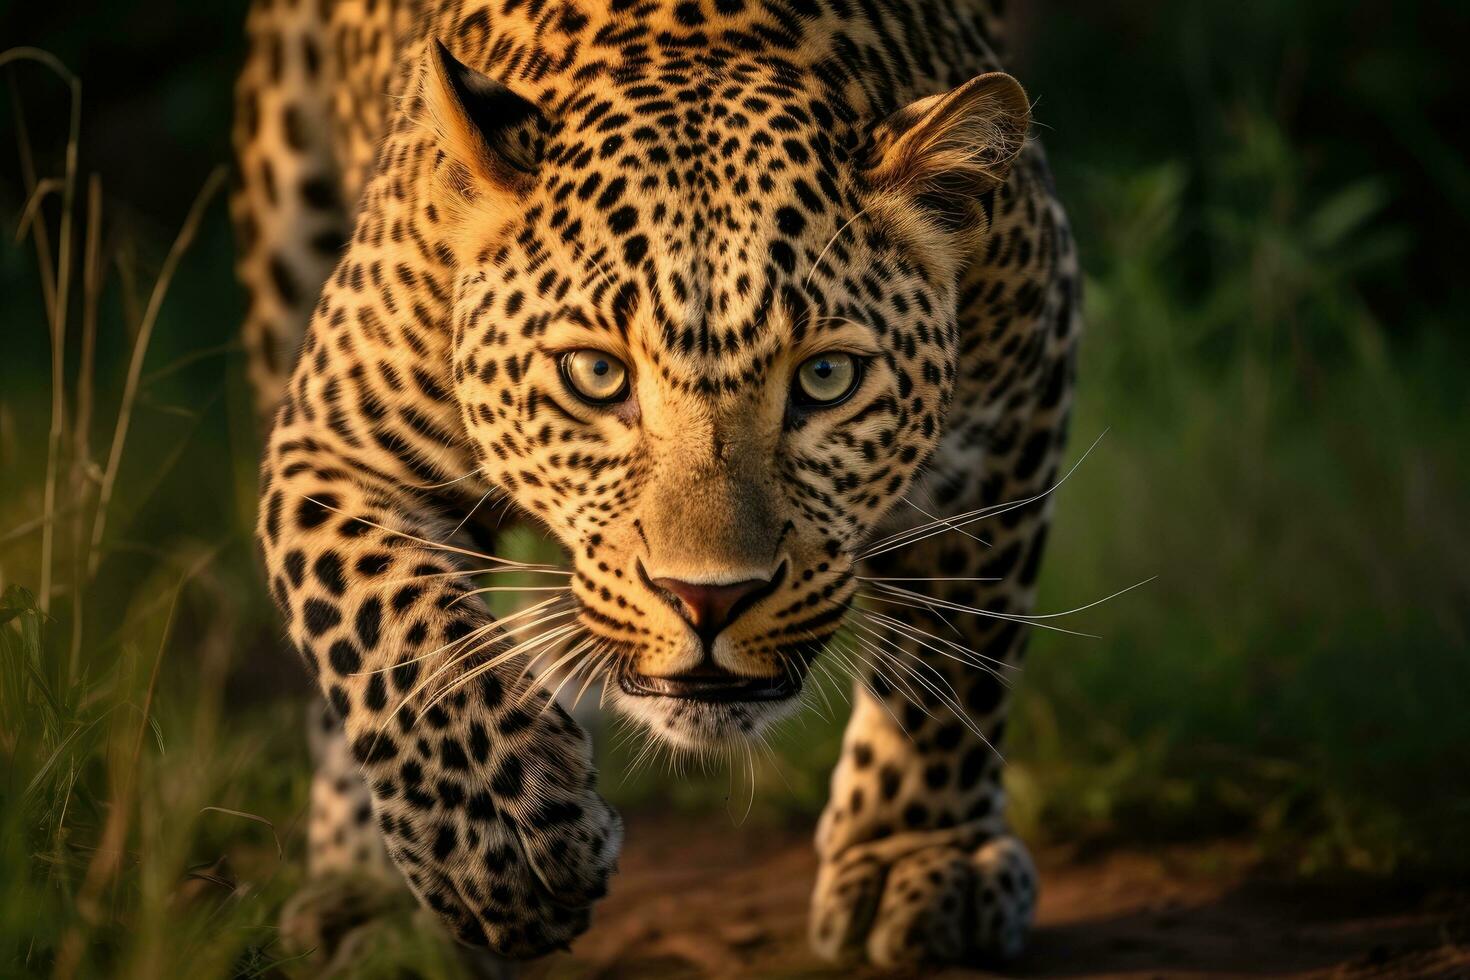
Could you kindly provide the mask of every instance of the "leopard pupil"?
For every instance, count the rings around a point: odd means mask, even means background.
[[[833,369],[831,363],[825,360],[818,362],[813,371],[820,377],[824,379],[828,378],[831,374]]]
[[[599,376],[607,374],[610,369],[608,362],[604,360],[600,360],[594,363],[593,369],[594,373]]]

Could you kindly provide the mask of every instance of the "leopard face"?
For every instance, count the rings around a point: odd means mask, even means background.
[[[1025,125],[1025,97],[1007,76],[988,76],[877,121],[855,117],[811,78],[753,59],[659,64],[538,107],[438,50],[431,52],[425,98],[444,158],[437,167],[436,220],[453,223],[454,389],[483,473],[556,536],[571,556],[580,621],[609,659],[614,703],[678,747],[703,748],[753,735],[795,708],[810,664],[841,623],[857,587],[856,556],[865,537],[900,499],[940,438],[956,371],[955,267],[986,228],[985,196],[1019,148]]]

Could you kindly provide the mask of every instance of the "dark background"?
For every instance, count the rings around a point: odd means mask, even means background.
[[[1016,819],[1031,838],[1106,843],[1233,837],[1254,841],[1264,862],[1295,876],[1361,875],[1429,883],[1470,869],[1470,556],[1465,245],[1470,189],[1463,134],[1470,10],[1452,3],[1093,1],[1016,3],[1014,71],[1036,101],[1035,116],[1081,242],[1089,315],[1073,454],[1108,433],[1061,492],[1040,612],[1076,608],[1153,575],[1153,583],[1065,621],[1098,639],[1039,634],[1026,669],[1008,751]],[[89,535],[141,312],[172,239],[211,170],[227,161],[231,82],[242,54],[242,2],[13,3],[0,10],[0,44],[47,48],[83,80],[74,262],[81,261],[88,175],[101,175],[105,282],[97,295],[95,409],[84,440],[72,428],[81,399],[82,290],[74,292],[64,355],[67,431],[58,453],[55,575],[48,618],[37,612],[52,351],[33,239],[13,236],[27,200],[13,104],[22,107],[40,175],[63,173],[67,90],[34,64],[0,70],[8,107],[0,117],[0,579],[7,589],[0,638],[0,962],[44,973],[70,956],[87,972],[202,975],[264,969],[279,956],[271,924],[296,880],[307,770],[298,717],[302,682],[263,596],[249,540],[258,442],[235,335],[241,314],[223,198],[216,198],[169,288],[146,356],[95,574],[77,572],[77,539]],[[750,820],[801,824],[819,809],[841,719],[813,718],[780,739],[780,766],[760,769]],[[727,819],[729,776],[672,779],[608,750],[605,783],[622,805],[683,808]],[[114,868],[96,858],[111,820],[128,857]],[[41,210],[54,256],[63,214],[54,196]],[[213,897],[184,903],[181,880]]]

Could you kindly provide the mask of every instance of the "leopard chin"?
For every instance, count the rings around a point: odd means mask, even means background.
[[[610,685],[608,698],[616,711],[643,726],[651,735],[677,750],[698,754],[740,746],[756,741],[774,725],[797,714],[803,703],[798,691],[780,700],[746,701],[702,701],[659,695],[631,695],[619,683]]]

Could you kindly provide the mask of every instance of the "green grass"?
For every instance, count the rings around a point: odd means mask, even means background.
[[[1351,275],[1361,256],[1391,255],[1397,234],[1371,227],[1384,194],[1371,180],[1265,215],[1236,207],[1207,231],[1223,271],[1200,290],[1179,288],[1159,272],[1177,261],[1184,183],[1177,168],[1139,173],[1106,194],[1117,210],[1091,286],[1090,324],[1076,424],[1084,438],[1109,425],[1103,442],[1061,492],[1042,604],[1064,607],[1151,574],[1159,580],[1089,616],[1102,641],[1038,636],[1015,731],[1021,806],[1051,834],[1129,836],[1227,830],[1254,832],[1305,870],[1345,867],[1388,871],[1403,862],[1464,867],[1470,859],[1460,835],[1470,798],[1453,773],[1470,771],[1470,716],[1456,706],[1470,687],[1470,559],[1466,556],[1469,430],[1450,365],[1465,363],[1465,343],[1428,330],[1396,349],[1357,295]],[[1244,145],[1222,193],[1247,180],[1263,183],[1267,201],[1291,190],[1290,179]]]
[[[1026,665],[1008,750],[1017,821],[1035,838],[1107,843],[1247,835],[1271,858],[1302,873],[1445,874],[1470,869],[1464,826],[1470,815],[1470,654],[1470,459],[1464,388],[1466,296],[1453,267],[1470,174],[1442,137],[1443,75],[1461,70],[1434,53],[1430,26],[1395,26],[1363,49],[1333,3],[1189,5],[1136,22],[1117,4],[1052,11],[1025,71],[1087,267],[1087,331],[1073,431],[1074,457],[1106,428],[1105,438],[1062,489],[1043,580],[1042,611],[1070,608],[1154,575],[1154,582],[1070,621],[1099,639],[1038,634]],[[0,928],[0,974],[119,977],[309,975],[312,968],[288,958],[274,929],[280,906],[298,885],[308,771],[299,705],[306,685],[263,595],[250,539],[257,440],[241,375],[223,208],[209,207],[161,300],[132,395],[126,382],[151,290],[195,188],[175,194],[167,214],[142,222],[104,193],[97,235],[89,229],[89,171],[108,159],[82,160],[73,181],[70,311],[59,356],[41,280],[56,277],[62,196],[49,197],[39,212],[52,271],[40,267],[32,238],[10,239],[29,191],[1,185],[0,297]],[[658,764],[627,776],[633,750],[603,737],[606,789],[621,805],[675,807],[717,821],[776,822],[808,817],[820,807],[844,707],[834,696],[835,718],[812,712],[777,739],[778,764],[758,767],[753,802],[742,772],[668,777]],[[67,96],[32,70],[19,74],[39,176],[66,174]],[[403,963],[451,976],[443,950],[404,912],[378,938],[384,975]],[[91,542],[119,417],[130,420],[94,561]],[[52,369],[63,379],[59,439],[51,441]],[[96,241],[101,275],[88,275],[87,243]],[[1098,23],[1126,25],[1100,46]],[[93,371],[81,355],[89,332],[96,345]],[[49,573],[41,544],[50,513]],[[212,118],[191,100],[188,119]]]

